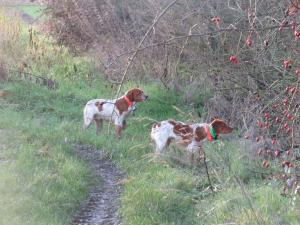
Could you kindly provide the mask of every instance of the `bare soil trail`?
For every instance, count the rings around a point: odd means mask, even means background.
[[[73,220],[71,224],[74,225],[121,225],[121,220],[118,211],[120,204],[120,196],[122,191],[122,187],[120,181],[125,175],[108,159],[107,155],[103,151],[99,151],[94,148],[90,146],[80,145],[75,145],[74,148],[76,155],[82,159],[87,161],[93,174],[96,178],[96,183],[90,192],[87,200],[82,203],[79,210],[74,216]]]

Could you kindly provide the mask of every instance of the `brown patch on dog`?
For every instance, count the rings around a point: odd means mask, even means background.
[[[174,126],[178,123],[174,120],[168,120],[168,122],[172,125]]]
[[[129,108],[127,101],[123,98],[125,97],[118,99],[115,104],[116,109],[118,110],[120,115],[122,115],[123,112],[128,111],[128,107]]]
[[[173,131],[175,134],[183,138],[183,140],[191,140],[193,137],[193,128],[189,125],[177,122],[173,120],[169,120],[168,122],[174,126]]]
[[[227,134],[232,132],[233,130],[233,128],[232,128],[223,121],[218,119],[215,119],[211,124],[212,127],[216,134],[216,135],[223,134]]]
[[[99,112],[103,111],[103,104],[106,102],[96,102],[95,105],[98,109]]]
[[[205,139],[207,135],[207,134],[204,127],[197,127],[195,131],[195,139],[197,142],[201,142],[200,141]]]

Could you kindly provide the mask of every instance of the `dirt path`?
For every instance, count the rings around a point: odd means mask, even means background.
[[[70,225],[120,225],[121,223],[120,217],[118,214],[118,210],[120,206],[120,200],[119,200],[122,190],[122,186],[118,183],[125,175],[111,163],[103,151],[99,151],[90,146],[79,145],[75,145],[74,150],[78,156],[82,159],[87,161],[96,178],[96,183],[94,187],[89,194],[88,199],[83,202],[79,210],[75,215],[73,221]]]

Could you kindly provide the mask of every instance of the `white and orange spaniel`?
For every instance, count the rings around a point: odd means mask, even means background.
[[[164,152],[173,139],[177,144],[185,146],[187,151],[191,154],[191,160],[193,160],[194,154],[196,151],[200,151],[202,147],[202,141],[206,139],[210,141],[216,140],[220,134],[226,134],[231,133],[233,129],[223,121],[218,119],[214,119],[210,124],[205,123],[187,124],[178,121],[172,120],[167,120],[156,123],[152,126],[151,137],[155,144],[155,151],[159,154]]]
[[[129,115],[135,108],[135,103],[144,101],[149,97],[144,94],[143,90],[137,88],[133,88],[125,93],[125,95],[117,99],[108,100],[104,99],[95,99],[88,101],[83,111],[84,124],[83,127],[88,128],[94,120],[96,122],[97,134],[99,134],[104,119],[105,120],[111,121],[115,124],[117,137],[120,138],[122,130],[125,129],[126,123],[126,119]]]

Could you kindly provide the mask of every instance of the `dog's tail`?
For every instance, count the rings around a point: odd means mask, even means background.
[[[152,125],[152,130],[154,130],[160,127],[161,125],[161,123],[159,122],[157,122]]]
[[[153,138],[155,134],[155,133],[159,132],[159,128],[161,127],[161,122],[157,122],[153,124],[151,130],[151,134],[152,140]]]
[[[89,108],[87,104],[84,108],[83,113],[83,128],[86,129],[90,126],[93,120],[90,116],[89,109],[87,108]]]

